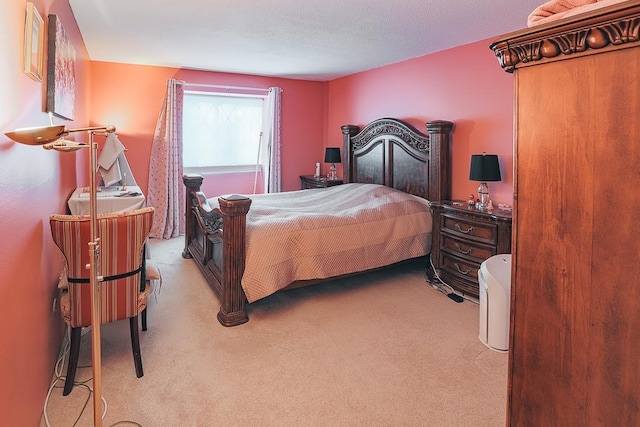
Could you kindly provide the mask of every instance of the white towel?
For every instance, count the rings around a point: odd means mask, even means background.
[[[125,147],[119,140],[115,133],[110,133],[107,137],[99,157],[98,160],[99,171],[102,177],[105,186],[110,186],[120,182],[122,180],[122,176],[118,159],[121,154],[125,152]]]
[[[137,186],[137,184],[129,165],[124,152],[118,156],[117,163],[121,173],[122,178],[120,183],[124,186]]]

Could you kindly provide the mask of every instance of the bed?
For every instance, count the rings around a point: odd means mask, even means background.
[[[275,292],[316,283],[337,277],[365,272],[428,254],[431,242],[431,220],[428,201],[448,200],[450,195],[449,141],[453,123],[445,121],[433,121],[426,124],[427,134],[398,119],[385,118],[373,121],[362,129],[353,125],[342,125],[344,185],[254,196],[232,195],[210,199],[200,190],[204,177],[194,174],[185,174],[183,179],[186,189],[186,208],[185,245],[182,256],[193,259],[221,303],[217,318],[223,326],[235,326],[248,321],[247,304]],[[394,219],[382,218],[377,223],[371,216],[378,216],[379,207],[371,200],[379,198],[392,201]],[[347,209],[363,211],[366,219],[361,220],[348,213],[341,219],[331,216],[344,204]],[[277,266],[270,271],[258,254],[278,252]],[[316,254],[309,252],[311,247],[337,255],[343,262],[322,262],[327,253]],[[275,245],[278,250],[256,249],[258,242]],[[363,240],[368,247],[363,251],[356,245],[350,246],[353,240]],[[304,222],[292,228],[293,212]],[[310,238],[315,243],[295,244],[301,238]],[[285,246],[291,246],[292,254],[282,255]],[[420,213],[412,209],[426,204],[427,208]],[[343,239],[352,232],[357,234],[358,239]],[[247,282],[260,281],[257,291]],[[276,277],[278,283],[265,283],[270,276]],[[387,224],[391,229],[382,232],[381,222]],[[400,226],[400,217],[410,219]],[[360,237],[370,236],[374,243]],[[392,248],[392,239],[400,245]],[[348,200],[361,202],[347,205]]]

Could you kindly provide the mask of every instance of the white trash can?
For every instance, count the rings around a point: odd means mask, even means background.
[[[495,351],[504,352],[508,351],[509,343],[510,303],[511,277],[511,254],[499,254],[489,258],[482,263],[478,273],[480,313],[479,317],[479,338],[486,346]]]

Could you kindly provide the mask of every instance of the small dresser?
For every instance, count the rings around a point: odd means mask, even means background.
[[[336,179],[328,179],[322,176],[318,177],[311,175],[301,175],[300,177],[302,189],[319,188],[324,188],[343,184],[343,179],[340,178]]]
[[[451,202],[435,202],[431,204],[433,212],[433,236],[431,257],[436,271],[442,280],[458,292],[475,299],[479,299],[478,271],[482,262],[493,255],[511,252],[511,235],[512,221],[511,212],[495,209],[488,211],[482,211],[466,205],[460,206],[455,205]]]

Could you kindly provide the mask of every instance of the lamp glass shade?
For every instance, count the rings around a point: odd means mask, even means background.
[[[341,163],[341,158],[340,149],[337,147],[328,147],[325,151],[325,155],[324,162],[327,163]]]
[[[66,130],[64,125],[51,125],[53,126],[33,127],[18,129],[4,133],[7,137],[17,142],[28,145],[41,145],[58,140],[65,135]]]
[[[501,175],[497,155],[487,154],[479,154],[477,155],[472,155],[469,179],[475,181],[487,182],[488,181],[501,181]]]

